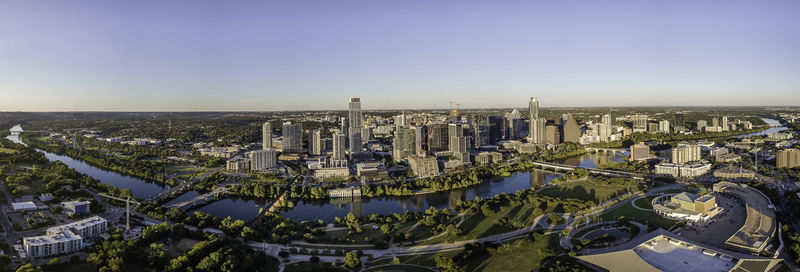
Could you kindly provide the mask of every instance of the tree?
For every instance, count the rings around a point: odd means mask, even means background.
[[[309,258],[309,262],[312,264],[319,264],[320,260],[320,258],[318,256],[314,255]]]
[[[159,265],[167,260],[167,254],[165,250],[164,249],[164,244],[158,243],[151,243],[149,247],[149,251],[147,259],[150,265],[153,266],[161,266]]]
[[[11,257],[10,257],[6,255],[0,255],[0,267],[7,267],[11,262]]]
[[[464,270],[463,269],[459,267],[455,263],[451,257],[441,256],[436,256],[435,259],[436,265],[438,269],[442,272],[461,272]]]
[[[358,254],[355,252],[347,252],[345,255],[345,261],[344,265],[350,269],[354,269],[358,267],[361,267],[361,263]]]
[[[32,265],[32,264],[29,263],[19,267],[16,271],[17,272],[42,272],[42,270],[40,267]]]

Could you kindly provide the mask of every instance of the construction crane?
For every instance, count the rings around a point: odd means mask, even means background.
[[[130,232],[130,204],[132,203],[136,205],[140,204],[137,200],[132,200],[130,196],[129,196],[125,199],[105,194],[106,193],[98,193],[98,195],[111,199],[122,201],[126,203],[126,230]]]

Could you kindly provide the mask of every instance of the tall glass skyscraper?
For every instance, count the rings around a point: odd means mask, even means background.
[[[271,123],[267,122],[265,122],[262,126],[262,149],[265,150],[270,149],[272,146],[272,128]]]
[[[349,150],[351,154],[353,154],[361,151],[362,143],[361,135],[362,119],[362,113],[361,109],[360,98],[354,97],[350,98],[349,109],[349,125],[348,129],[349,143]]]
[[[544,140],[545,119],[539,117],[539,105],[538,101],[536,97],[531,97],[529,104],[530,123],[529,128],[529,134],[530,142],[535,143],[543,143],[545,139]]]

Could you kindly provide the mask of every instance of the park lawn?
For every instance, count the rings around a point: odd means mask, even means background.
[[[393,272],[397,271],[412,272],[425,272],[438,271],[433,268],[424,268],[416,266],[411,265],[399,264],[393,264],[391,265],[387,265],[379,267],[371,268],[367,268],[362,271],[373,272]]]
[[[290,272],[304,272],[309,271],[307,272],[318,271],[329,271],[336,272],[341,271],[346,272],[350,270],[342,268],[333,266],[329,263],[322,262],[318,264],[312,264],[308,262],[296,262],[294,263],[286,264],[283,271]],[[277,266],[274,271],[278,271]]]
[[[174,174],[188,172],[199,172],[208,171],[209,169],[202,167],[195,167],[191,165],[172,165],[166,168],[167,175],[168,174]]]
[[[651,202],[654,197],[642,197],[644,198],[639,198],[635,200],[635,203],[638,207],[647,209],[651,209],[653,208]]]
[[[37,180],[32,180],[31,182],[23,184],[18,184],[16,185],[16,189],[19,195],[37,195],[43,193],[45,190],[44,186],[44,182],[40,179],[35,179]]]
[[[599,203],[611,199],[616,194],[628,190],[628,188],[633,186],[618,184],[606,184],[598,180],[590,178],[590,179],[562,183],[553,187],[547,188],[539,192],[539,194],[563,199],[572,198]]]
[[[515,230],[516,228],[506,225],[498,224],[500,218],[507,216],[512,219],[524,205],[513,207],[504,207],[499,211],[491,215],[486,216],[481,213],[477,213],[466,218],[464,223],[460,226],[462,230],[462,234],[456,237],[454,241],[468,240],[490,236]],[[446,242],[445,237],[441,236],[421,243],[428,245]]]
[[[326,232],[325,235],[318,237],[320,243],[335,243],[358,244],[370,244],[374,241],[382,238],[386,235],[379,229],[373,229],[371,225],[369,226],[365,226],[362,233],[355,233],[349,234],[350,229],[344,229]],[[342,242],[337,239],[348,239],[350,242]]]
[[[559,241],[559,235],[555,234],[549,234],[534,242],[526,245],[519,248],[515,248],[509,251],[499,251],[485,259],[476,258],[469,261],[465,266],[466,271],[534,271],[540,268],[544,259],[539,252],[541,249],[548,248],[556,249],[556,254],[562,251]],[[510,246],[514,244],[513,242],[506,243]]]
[[[208,173],[206,172],[202,172],[193,172],[180,175],[176,176],[179,178],[183,180],[190,180],[203,175],[204,174]]]
[[[3,147],[0,147],[0,153],[13,154],[15,154],[19,152],[16,150]]]
[[[651,211],[645,211],[634,208],[630,203],[627,203],[604,213],[600,216],[601,220],[606,221],[616,220],[623,215],[625,218],[645,224],[650,224],[667,230],[673,226],[677,221],[665,218]]]

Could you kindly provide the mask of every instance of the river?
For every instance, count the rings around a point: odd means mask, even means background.
[[[85,162],[62,155],[59,155],[41,150],[37,149],[36,150],[43,153],[49,161],[61,161],[69,167],[100,181],[101,183],[108,184],[121,189],[129,189],[134,197],[142,199],[154,196],[168,188],[168,186],[163,186],[148,182],[134,177],[124,176],[112,171],[107,171],[91,165]],[[19,136],[11,135],[5,138],[17,143],[28,146],[17,137]],[[13,128],[18,128],[18,125]]]
[[[544,185],[563,174],[535,169],[527,172],[518,172],[506,177],[494,178],[487,182],[457,190],[405,197],[389,197],[365,198],[358,200],[346,199],[332,199],[320,201],[299,200],[291,210],[282,211],[282,215],[297,221],[321,219],[328,222],[333,221],[333,217],[343,217],[351,212],[357,215],[401,213],[407,211],[423,211],[433,206],[438,209],[455,207],[459,200],[473,199],[477,197],[490,197],[504,193],[512,193],[539,185]],[[169,186],[162,186],[139,179],[100,169],[79,160],[36,149],[52,161],[58,160],[73,168],[98,180],[121,189],[130,189],[134,197],[145,198],[155,195],[165,190]],[[265,199],[248,199],[226,198],[199,207],[188,212],[201,211],[222,218],[229,216],[244,220],[253,219],[266,204]],[[600,152],[595,154],[586,154],[561,161],[561,163],[587,168],[592,168],[609,161],[622,162],[626,155]],[[178,202],[190,199],[198,195],[196,191],[190,191],[169,202]],[[25,145],[17,136],[7,136],[10,140]]]
[[[736,136],[738,138],[744,138],[754,136],[761,136],[782,131],[788,129],[787,127],[783,126],[777,127],[773,127],[776,125],[780,125],[780,122],[777,120],[769,118],[760,118],[764,121],[771,126],[774,126],[765,130],[758,132],[740,135]]]
[[[405,197],[389,197],[365,198],[353,200],[349,198],[317,201],[311,200],[298,200],[293,208],[280,212],[286,217],[296,221],[321,220],[331,223],[335,217],[343,217],[351,212],[357,215],[401,213],[407,211],[423,211],[433,206],[438,209],[447,208],[453,209],[460,200],[474,199],[476,197],[490,197],[504,193],[512,193],[539,185],[544,185],[563,174],[535,169],[530,171],[515,173],[507,177],[499,177],[480,184],[457,190]],[[245,220],[253,219],[264,205],[263,200],[223,199],[198,208],[192,211],[203,211],[222,218],[230,215],[235,218]],[[625,154],[601,153],[587,154],[567,159],[561,162],[565,164],[591,168],[609,161],[619,162],[624,160]],[[190,192],[180,198],[187,199],[196,196],[197,192]]]

